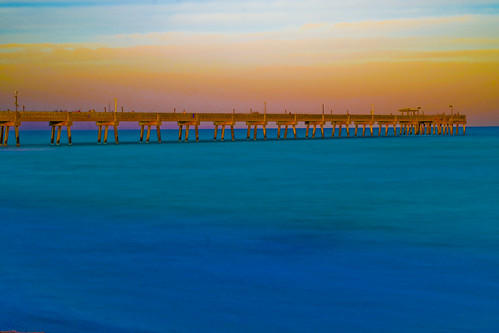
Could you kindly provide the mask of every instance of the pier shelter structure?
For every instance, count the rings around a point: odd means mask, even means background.
[[[140,127],[139,141],[143,142],[144,131],[147,126],[146,143],[150,140],[151,127],[156,127],[158,142],[162,142],[161,133],[161,126],[167,123],[176,123],[179,129],[178,141],[181,141],[184,133],[184,140],[188,141],[189,129],[192,125],[195,129],[196,141],[200,141],[198,131],[200,124],[214,124],[214,140],[217,140],[218,127],[221,126],[221,138],[223,142],[226,126],[231,126],[231,139],[235,141],[234,130],[235,124],[245,124],[248,128],[247,139],[250,139],[251,126],[254,130],[253,140],[257,138],[257,127],[262,127],[264,139],[267,139],[267,126],[274,123],[277,127],[277,138],[281,139],[281,127],[284,126],[284,139],[287,139],[288,126],[292,127],[295,140],[297,136],[296,127],[303,123],[306,129],[305,138],[309,138],[309,130],[312,125],[312,138],[315,138],[316,128],[320,126],[321,138],[324,138],[324,128],[330,124],[332,128],[332,138],[341,137],[342,127],[345,127],[347,137],[350,137],[350,128],[354,125],[354,136],[358,136],[358,128],[362,126],[362,136],[366,136],[366,128],[369,127],[371,137],[374,134],[373,127],[378,126],[378,135],[382,136],[382,129],[385,128],[384,135],[388,137],[388,128],[393,126],[393,135],[458,135],[460,126],[464,127],[461,134],[465,134],[467,121],[465,115],[451,114],[420,115],[420,108],[414,109],[408,108],[399,110],[400,114],[379,115],[369,114],[349,114],[325,113],[323,108],[322,113],[266,113],[266,106],[264,112],[235,113],[211,113],[167,112],[163,113],[141,112],[96,112],[92,110],[87,112],[45,111],[0,111],[0,146],[7,146],[10,128],[14,126],[16,146],[20,145],[19,127],[24,123],[31,122],[47,122],[51,129],[51,144],[59,145],[62,127],[67,127],[68,145],[72,145],[71,128],[75,123],[86,122],[94,122],[98,128],[97,143],[107,143],[109,126],[113,127],[115,143],[119,143],[118,134],[118,128],[121,123],[128,122],[137,123]],[[104,128],[104,137],[102,141],[102,132]],[[338,135],[336,136],[336,127],[338,127]]]

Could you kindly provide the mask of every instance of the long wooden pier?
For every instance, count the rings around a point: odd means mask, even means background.
[[[369,115],[326,113],[313,114],[303,113],[294,114],[288,113],[259,113],[255,112],[245,113],[193,113],[186,112],[178,113],[108,112],[24,111],[0,111],[0,142],[2,146],[7,146],[10,128],[14,127],[17,147],[20,145],[19,128],[25,122],[47,122],[51,129],[51,144],[60,144],[62,126],[67,128],[68,144],[72,144],[71,126],[78,122],[94,122],[98,128],[97,143],[107,143],[109,126],[113,128],[115,144],[119,142],[118,129],[120,123],[128,122],[137,123],[140,127],[140,135],[139,140],[143,142],[144,132],[146,128],[146,142],[150,141],[151,127],[156,127],[158,143],[162,141],[160,128],[167,123],[175,123],[179,129],[178,139],[188,141],[189,128],[195,128],[196,141],[199,141],[199,125],[208,123],[214,125],[214,140],[217,140],[218,126],[222,129],[220,138],[223,142],[226,125],[231,127],[231,139],[235,141],[234,130],[235,125],[245,123],[248,129],[247,139],[249,139],[253,127],[253,139],[256,140],[257,127],[262,127],[264,139],[267,139],[267,124],[275,124],[277,128],[277,138],[281,138],[281,126],[284,130],[283,139],[287,139],[288,127],[293,129],[293,138],[297,138],[296,127],[301,125],[306,127],[305,138],[309,137],[310,128],[312,128],[311,138],[315,138],[317,127],[321,131],[320,135],[324,139],[324,127],[332,127],[332,137],[341,137],[343,127],[345,127],[347,137],[361,135],[366,137],[366,129],[370,129],[368,135],[373,136],[373,127],[378,127],[378,135],[388,136],[388,127],[393,127],[393,135],[458,135],[460,124],[463,128],[462,134],[465,134],[467,121],[465,115],[453,114],[419,115],[419,109],[400,109],[397,115],[374,115],[372,111]],[[362,133],[357,133],[360,126]]]

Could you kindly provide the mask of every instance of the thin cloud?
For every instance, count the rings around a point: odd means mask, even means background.
[[[379,0],[374,6],[372,1],[356,0],[345,2],[334,2],[322,0],[300,1],[255,1],[111,1],[0,1],[0,19],[3,23],[2,40],[8,42],[93,42],[96,37],[106,34],[162,33],[180,31],[222,33],[256,33],[281,30],[321,22],[328,24],[366,22],[388,22],[392,20],[418,19],[475,15],[484,15],[497,16],[499,12],[499,5],[492,1],[452,1],[452,7],[448,0],[405,2],[390,0]]]

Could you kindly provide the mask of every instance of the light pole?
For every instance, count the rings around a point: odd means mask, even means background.
[[[15,97],[14,95],[15,99],[15,101],[16,113],[18,110],[18,90],[15,91]]]

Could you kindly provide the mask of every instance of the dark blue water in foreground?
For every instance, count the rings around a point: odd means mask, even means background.
[[[202,131],[200,143],[173,143],[174,131],[163,132],[164,143],[137,144],[138,131],[120,131],[120,144],[95,145],[97,131],[74,131],[72,147],[48,145],[50,132],[21,132],[22,147],[0,148],[0,330],[59,332],[498,332],[499,324],[499,128],[468,128],[467,136],[433,136],[310,140],[211,142],[212,131]],[[244,138],[246,130],[237,130],[238,138]]]

